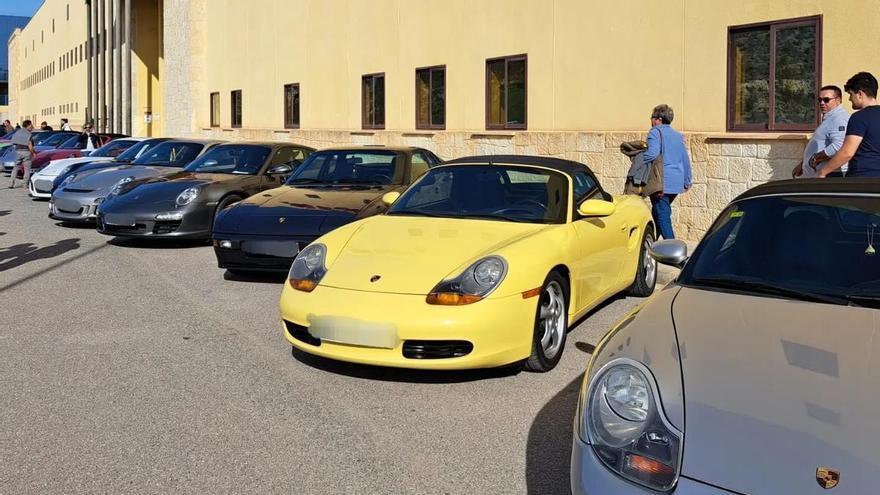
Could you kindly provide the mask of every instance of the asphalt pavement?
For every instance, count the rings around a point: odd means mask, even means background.
[[[277,306],[282,280],[268,276],[236,281],[217,268],[212,248],[204,243],[119,241],[99,234],[92,228],[63,226],[47,217],[47,202],[30,200],[23,189],[7,189],[8,182],[0,182],[0,493],[180,493],[278,492],[295,493],[568,493],[571,429],[582,373],[594,345],[612,324],[642,299],[617,298],[591,314],[570,332],[563,357],[557,369],[543,374],[497,370],[437,373],[356,366],[293,353],[282,335]]]

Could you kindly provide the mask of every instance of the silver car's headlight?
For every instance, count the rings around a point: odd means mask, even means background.
[[[117,195],[121,192],[122,186],[134,180],[134,177],[125,177],[112,186],[110,190],[108,195],[113,196]]]
[[[309,245],[298,254],[292,264],[288,277],[288,280],[292,288],[305,292],[310,292],[314,290],[327,271],[326,264],[326,255],[327,251],[325,245],[320,243]]]
[[[442,305],[465,305],[480,301],[496,289],[506,276],[508,267],[506,260],[500,256],[492,255],[481,259],[471,265],[455,278],[444,280],[437,284],[428,295],[426,299],[427,304]]]
[[[601,368],[589,382],[587,395],[581,407],[587,406],[581,413],[580,434],[583,440],[589,443],[597,455],[608,468],[630,480],[655,490],[666,491],[674,487],[679,473],[682,434],[668,422],[659,402],[659,395],[650,372],[643,364],[630,359],[622,358],[610,362]]]
[[[177,197],[175,201],[178,206],[185,206],[189,204],[197,198],[200,192],[200,187],[190,187],[180,193]]]

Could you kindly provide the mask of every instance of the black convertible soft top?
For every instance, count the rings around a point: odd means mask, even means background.
[[[876,194],[880,197],[880,179],[872,178],[826,178],[824,179],[793,179],[774,181],[757,186],[739,195],[734,201],[749,198],[769,195],[802,194]]]
[[[544,167],[559,171],[570,175],[574,172],[588,170],[592,176],[592,170],[585,164],[569,160],[556,158],[527,155],[483,155],[458,158],[444,162],[442,165],[460,164],[490,164],[527,165]]]

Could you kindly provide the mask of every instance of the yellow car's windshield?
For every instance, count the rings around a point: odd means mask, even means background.
[[[455,218],[467,218],[536,223],[564,223],[566,219],[568,196],[568,180],[563,174],[549,170],[530,167],[495,165],[463,165],[459,166],[446,166],[431,170],[403,194],[388,211],[388,215],[416,215]]]

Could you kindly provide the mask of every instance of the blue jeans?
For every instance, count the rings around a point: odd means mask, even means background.
[[[671,205],[678,194],[664,194],[661,196],[651,196],[652,210],[652,215],[660,235],[665,239],[675,239],[671,218]]]

